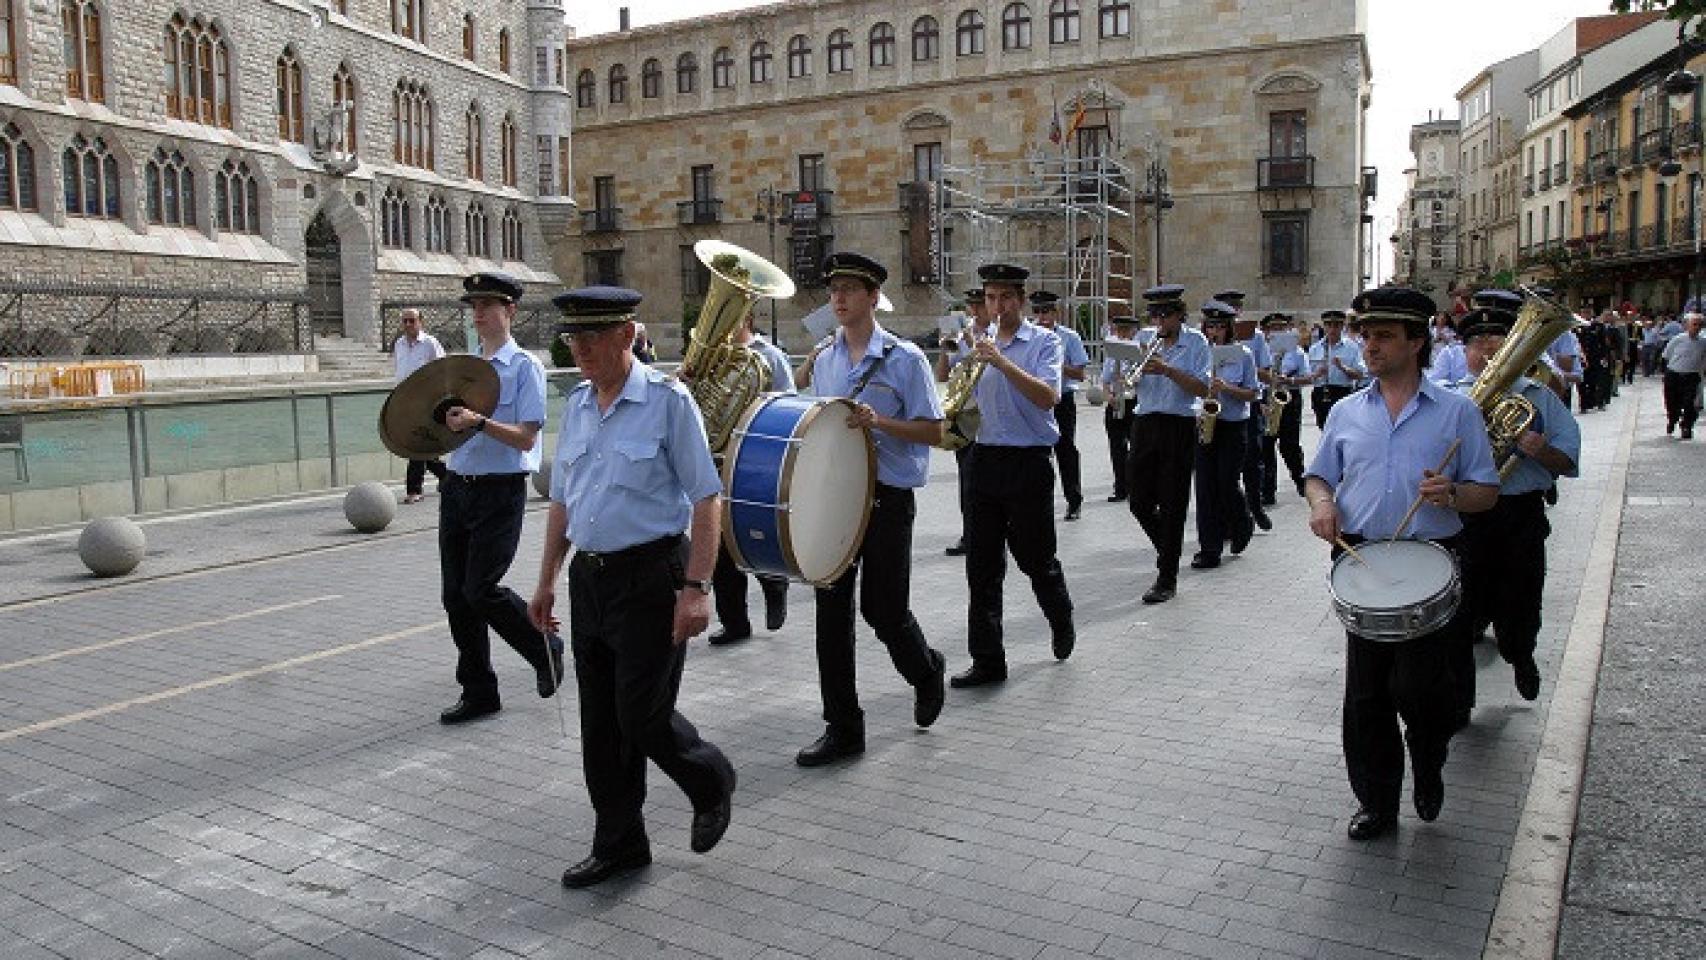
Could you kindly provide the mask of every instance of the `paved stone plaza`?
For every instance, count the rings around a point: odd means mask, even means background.
[[[1617,494],[1639,403],[1650,433],[1658,388],[1640,385],[1609,411],[1584,418],[1584,470],[1554,510],[1541,700],[1526,704],[1486,646],[1474,726],[1453,743],[1442,818],[1422,825],[1406,810],[1396,837],[1360,846],[1343,835],[1352,802],[1338,746],[1343,636],[1325,601],[1326,550],[1306,532],[1302,500],[1288,496],[1244,556],[1208,573],[1185,571],[1177,601],[1150,609],[1136,599],[1152,577],[1152,554],[1123,504],[1111,504],[1099,410],[1081,416],[1087,499],[1084,521],[1060,525],[1062,557],[1077,605],[1078,652],[1057,665],[1027,584],[1010,569],[1007,618],[1012,679],[996,690],[955,691],[935,728],[912,728],[911,696],[863,625],[860,664],[869,751],[857,762],[807,772],[791,758],[820,732],[809,593],[796,586],[787,627],[731,648],[692,648],[681,708],[741,769],[732,829],[709,856],[688,853],[686,800],[654,769],[649,817],[656,864],[633,877],[580,893],[562,890],[557,877],[591,842],[571,687],[556,704],[533,695],[531,670],[501,646],[495,655],[508,709],[486,723],[444,729],[435,715],[455,698],[452,649],[439,605],[432,500],[372,539],[349,533],[335,496],[146,523],[152,554],[133,579],[109,584],[82,576],[71,534],[0,540],[0,957],[393,958],[627,957],[798,958],[1481,957],[1498,910],[1550,716],[1581,715],[1589,703],[1551,699],[1578,598],[1607,593],[1590,560],[1608,489]],[[957,535],[952,458],[940,454],[918,514],[913,602],[930,640],[964,668],[964,566],[941,552]],[[531,590],[544,514],[533,513],[510,583]],[[1701,457],[1673,443],[1655,455]]]

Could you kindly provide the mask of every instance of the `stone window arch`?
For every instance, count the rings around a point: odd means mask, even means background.
[[[895,64],[896,31],[892,24],[885,22],[879,22],[872,27],[868,35],[869,53],[869,65],[873,68],[891,67]]]
[[[146,216],[150,223],[165,226],[195,226],[197,221],[194,173],[182,151],[161,146],[156,149],[144,167],[144,181],[146,189]]]
[[[628,75],[624,64],[614,64],[609,69],[607,79],[607,99],[610,104],[622,104],[626,102],[626,94]]]
[[[352,156],[358,153],[358,132],[359,126],[357,121],[359,101],[357,85],[348,62],[341,63],[333,76],[332,93],[332,101],[334,105],[345,104],[343,137],[345,151]]]
[[[939,58],[940,30],[938,22],[933,16],[921,16],[914,21],[911,34],[912,48],[912,61],[917,62],[933,61]]]
[[[506,113],[500,125],[500,163],[502,171],[503,185],[515,188],[518,181],[518,155],[516,126],[512,115]]]
[[[1002,50],[1017,50],[1030,48],[1032,44],[1032,17],[1028,6],[1021,2],[1012,2],[1004,8],[1002,16]]]
[[[471,101],[465,113],[465,177],[474,180],[483,180],[484,174],[483,158],[484,154],[484,138],[483,115],[477,101]]]
[[[660,62],[655,58],[647,58],[642,65],[641,82],[642,97],[646,99],[654,99],[661,97],[661,86],[662,72]]]
[[[251,171],[245,160],[227,159],[215,175],[215,220],[218,230],[254,234],[259,234],[259,192],[258,179]]]
[[[769,45],[766,41],[760,40],[753,43],[749,55],[749,81],[754,84],[767,83],[772,79],[772,56]]]
[[[697,92],[698,86],[698,62],[696,56],[691,52],[684,52],[678,56],[676,63],[676,86],[678,94],[692,94]]]
[[[731,50],[726,47],[719,47],[714,51],[712,67],[713,77],[713,89],[731,89],[734,85],[734,66],[735,60]]]
[[[596,105],[596,76],[592,70],[584,68],[577,74],[576,85],[576,103],[578,108],[589,109]]]
[[[305,142],[303,69],[293,48],[287,46],[277,59],[275,66],[275,85],[278,138],[282,141],[301,143]]]
[[[426,0],[390,0],[391,25],[394,33],[423,44],[426,42],[426,25],[427,21]]]
[[[33,211],[38,209],[36,190],[37,177],[35,166],[34,148],[16,124],[6,122],[0,125],[0,209],[8,209]]]
[[[423,83],[406,79],[399,82],[394,94],[394,159],[397,163],[427,169],[434,168],[434,111],[428,88]]]
[[[970,9],[959,14],[956,23],[956,52],[958,56],[980,55],[984,52],[985,40],[985,23],[983,15],[980,10]]]
[[[410,204],[403,192],[393,185],[387,188],[380,205],[381,217],[381,242],[384,247],[399,249],[408,249],[412,247],[411,216]]]
[[[811,43],[805,35],[801,34],[790,38],[787,45],[788,76],[790,79],[807,77],[811,72]]]
[[[464,213],[464,234],[466,253],[468,257],[488,258],[490,253],[489,232],[487,217],[483,204],[478,201],[471,201]]]
[[[450,253],[450,243],[449,208],[442,195],[434,192],[427,200],[423,208],[423,249],[429,253]]]
[[[229,128],[233,125],[231,99],[233,87],[229,46],[218,25],[206,22],[201,18],[188,19],[181,13],[176,13],[168,23],[164,37],[166,102],[166,115],[186,121]]]
[[[1049,11],[1049,29],[1051,45],[1073,43],[1079,42],[1081,35],[1080,0],[1051,0]]]
[[[826,72],[830,74],[842,73],[851,71],[853,45],[848,30],[838,28],[829,35],[826,45]]]
[[[102,136],[87,137],[79,132],[73,136],[62,152],[65,212],[69,216],[110,219],[119,219],[121,215],[121,191],[118,162]]]
[[[518,209],[513,205],[507,205],[501,219],[502,259],[508,261],[524,261],[524,252],[522,222]]]
[[[62,42],[68,97],[93,102],[105,102],[104,54],[102,14],[96,0],[61,0]]]

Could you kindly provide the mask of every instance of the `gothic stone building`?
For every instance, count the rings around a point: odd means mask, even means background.
[[[459,294],[459,276],[478,269],[505,269],[530,282],[556,285],[545,240],[572,218],[568,156],[571,103],[565,82],[567,30],[561,0],[0,0],[0,284],[64,281],[162,289],[308,293],[327,325],[372,340],[381,302],[417,298],[440,300]]]
[[[1229,286],[1245,290],[1253,310],[1345,306],[1358,286],[1364,200],[1362,165],[1369,83],[1363,0],[876,0],[802,0],[570,41],[580,223],[552,249],[557,270],[566,279],[625,283],[642,289],[664,341],[705,285],[690,244],[714,235],[769,256],[804,282],[800,293],[781,309],[784,337],[799,343],[796,319],[826,298],[809,270],[809,258],[835,249],[860,250],[883,260],[893,277],[886,290],[914,332],[943,311],[946,291],[910,279],[931,273],[919,266],[900,185],[932,181],[949,165],[1067,155],[1113,155],[1138,171],[1133,193],[1145,195],[1144,171],[1159,160],[1172,204],[1163,210],[1163,277],[1187,284],[1193,301]],[[1138,203],[1129,236],[1139,288],[1156,274],[1152,204]],[[1073,133],[1057,147],[1049,135],[1056,121]],[[763,197],[783,197],[779,227]]]

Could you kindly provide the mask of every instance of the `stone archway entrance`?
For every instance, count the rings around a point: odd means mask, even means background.
[[[309,224],[305,237],[307,291],[311,326],[317,336],[343,336],[345,331],[344,298],[342,279],[342,252],[339,237],[324,209]]]
[[[360,209],[365,206],[365,192],[358,190],[353,193],[331,192],[308,224],[304,236],[304,257],[306,290],[312,323],[316,334],[340,336],[371,343],[376,341],[379,331],[376,317],[377,251]]]

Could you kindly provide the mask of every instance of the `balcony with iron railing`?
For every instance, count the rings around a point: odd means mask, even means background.
[[[1552,170],[1552,181],[1555,186],[1563,186],[1567,184],[1568,180],[1568,164],[1564,161],[1560,160],[1553,165]]]
[[[1311,155],[1293,157],[1263,157],[1257,159],[1257,190],[1263,190],[1313,188],[1315,158]]]
[[[1536,191],[1544,191],[1550,189],[1552,183],[1551,172],[1549,168],[1542,168],[1537,174]]]
[[[582,212],[582,232],[587,234],[615,232],[621,230],[621,207],[607,207],[590,209]]]
[[[1535,178],[1531,175],[1523,177],[1522,196],[1525,198],[1533,197],[1535,193]]]
[[[722,221],[722,200],[713,198],[698,198],[677,202],[678,225],[704,225],[717,224]]]

